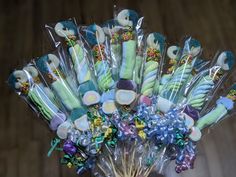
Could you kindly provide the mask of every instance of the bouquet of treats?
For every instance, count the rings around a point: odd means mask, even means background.
[[[55,151],[62,151],[63,155],[60,160],[61,164],[65,164],[70,168],[74,168],[79,175],[90,169],[96,177],[147,177],[152,170],[162,174],[168,162],[175,160],[176,166],[174,170],[178,173],[193,168],[197,151],[196,147],[204,129],[217,123],[234,112],[234,103],[236,99],[236,84],[232,86],[220,96],[216,93],[230,74],[236,59],[231,51],[223,51],[210,60],[202,59],[202,47],[198,40],[188,36],[178,45],[169,45],[166,41],[166,37],[157,32],[146,34],[142,26],[144,19],[135,11],[127,9],[120,9],[115,12],[114,18],[101,24],[77,25],[74,19],[69,19],[45,26],[54,47],[53,51],[42,56],[32,59],[29,64],[13,71],[8,80],[9,85],[15,90],[46,123],[55,135],[48,153],[48,157]]]

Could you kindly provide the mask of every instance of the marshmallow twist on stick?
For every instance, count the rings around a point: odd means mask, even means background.
[[[157,77],[159,65],[159,63],[161,59],[161,53],[162,53],[164,49],[164,47],[165,37],[158,33],[150,33],[147,39],[146,60],[144,66],[143,81],[141,89],[141,94],[146,96],[150,97],[153,95],[153,91],[154,87]]]
[[[216,64],[208,70],[207,75],[203,76],[197,83],[189,93],[187,99],[187,104],[192,106],[192,107],[196,109],[201,110],[207,100],[206,100],[208,95],[212,90],[213,92],[214,87],[219,84],[219,80],[220,82],[227,74],[232,68],[234,64],[234,60],[235,60],[233,55],[231,51],[226,51],[224,52],[223,52],[218,56]]]
[[[42,74],[46,74],[47,78],[50,80],[52,89],[54,90],[59,97],[65,107],[70,111],[76,108],[81,107],[80,101],[78,99],[72,91],[69,86],[64,77],[64,75],[60,70],[60,61],[58,57],[56,55],[52,54],[48,54],[41,57],[36,60],[36,65],[39,70]]]
[[[37,69],[32,66],[27,66],[22,70],[17,70],[13,72],[10,76],[8,81],[12,88],[16,90],[17,92],[28,100],[29,100],[29,105],[31,102],[35,106],[37,111],[42,114],[45,119],[50,123],[50,126],[52,130],[56,130],[58,126],[66,120],[66,115],[61,111],[59,109],[51,100],[46,93],[44,85],[41,82],[38,76],[38,72]]]

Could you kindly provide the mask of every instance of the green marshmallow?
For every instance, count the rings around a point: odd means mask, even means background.
[[[122,43],[122,62],[120,70],[120,78],[130,80],[133,78],[133,70],[135,65],[136,53],[136,41],[134,40],[129,40]]]
[[[72,92],[68,85],[64,82],[66,81],[61,80],[57,80],[52,83],[52,87],[55,91],[62,101],[62,102],[68,110],[73,110],[73,109],[81,107],[80,101],[77,98]]]
[[[54,114],[52,111],[52,110],[49,109],[47,105],[45,105],[45,104],[39,97],[38,93],[36,92],[32,89],[33,90],[29,91],[28,96],[31,101],[36,105],[40,112],[47,120],[51,120],[51,119]]]
[[[224,105],[220,104],[218,104],[216,108],[198,120],[196,126],[201,130],[206,127],[211,125],[219,120],[227,114],[227,110]]]
[[[89,81],[85,82],[79,86],[79,93],[81,94],[82,98],[84,94],[89,91],[97,91],[97,90],[94,84],[91,80],[87,80]]]

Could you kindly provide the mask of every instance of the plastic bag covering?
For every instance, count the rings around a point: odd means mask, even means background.
[[[125,106],[130,106],[135,100],[137,95],[136,91],[137,87],[135,81],[131,80],[133,79],[133,72],[135,68],[136,58],[136,52],[138,39],[137,36],[137,31],[141,26],[143,18],[139,18],[138,14],[134,11],[133,10],[123,9],[118,14],[116,18],[118,22],[118,23],[122,28],[121,36],[122,46],[122,58],[119,75],[120,78],[117,84],[116,98],[116,102],[120,105]]]
[[[39,77],[39,73],[37,69],[33,66],[31,65],[27,65],[21,70],[15,70],[10,76],[8,80],[9,85],[33,108],[33,110],[43,116],[44,120],[49,123],[50,127],[52,130],[56,130],[59,125],[66,120],[66,114],[61,111],[59,107],[55,102],[54,95],[50,89],[43,84]]]
[[[200,53],[201,52],[201,48],[200,44],[197,40],[193,39],[191,37],[186,39],[184,43],[184,47],[182,51],[181,56],[179,60],[179,65],[177,69],[174,72],[169,82],[164,87],[161,93],[159,94],[158,103],[157,105],[159,110],[163,112],[167,112],[174,104],[176,104],[181,97],[183,90],[182,90],[187,83],[192,77],[192,72],[194,64],[194,63],[197,59],[197,57]],[[162,106],[165,105],[164,107]]]

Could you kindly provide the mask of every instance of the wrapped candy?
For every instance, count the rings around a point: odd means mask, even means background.
[[[178,63],[178,61],[180,53],[180,47],[179,47],[175,45],[168,47],[166,54],[167,52],[167,58],[169,58],[165,60],[163,70],[163,75],[161,77],[159,85],[159,90],[158,90],[160,93],[164,85],[168,83],[171,78],[172,75],[175,70]]]
[[[165,37],[158,33],[152,33],[148,35],[147,40],[146,59],[145,63],[144,64],[143,83],[142,82],[141,92],[142,96],[140,97],[140,101],[143,102],[144,102],[148,105],[152,104],[151,103],[150,97],[153,95],[154,87],[157,81],[158,82],[159,82],[159,80],[157,80],[159,72],[160,67],[161,57],[162,57],[165,45]],[[159,84],[157,83],[157,84],[158,86]]]
[[[119,73],[120,79],[117,84],[116,99],[117,103],[121,105],[130,105],[136,98],[136,87],[137,87],[135,83],[132,79],[133,79],[133,71],[135,66],[136,52],[137,42],[135,30],[139,20],[138,14],[134,11],[132,10],[124,9],[119,12],[117,16],[117,20],[119,24],[122,28],[121,41],[122,39],[122,60]]]
[[[234,64],[235,60],[234,56],[233,56],[232,52],[228,51],[225,51],[220,54],[217,58],[217,60],[215,64],[211,67],[199,73],[197,76],[197,78],[199,74],[200,76],[196,82],[195,79],[192,87],[187,96],[187,104],[194,108],[194,109],[201,110],[202,113],[204,111],[203,107],[210,93],[214,93],[217,88],[222,83],[222,79],[223,79],[228,75]]]
[[[105,35],[102,28],[99,26],[94,24],[89,26],[84,29],[85,33],[85,38],[91,46],[92,48],[91,52],[92,52],[93,57],[94,61],[94,65],[95,75],[97,79],[98,87],[102,93],[101,99],[102,105],[102,109],[105,114],[111,114],[116,111],[117,111],[115,104],[115,82],[113,78],[112,71],[110,63],[110,57],[108,53],[106,52],[108,48],[106,44],[105,45],[106,41]]]
[[[183,97],[180,95],[182,94],[181,90],[192,77],[192,72],[195,60],[201,51],[201,47],[199,42],[197,40],[193,39],[191,37],[187,39],[186,38],[180,60],[180,64],[176,70],[174,72],[171,79],[164,87],[158,98],[157,105],[157,109],[158,109],[163,112],[166,112]]]
[[[236,99],[236,85],[234,84],[230,89],[226,95],[225,97],[221,97],[216,101],[216,105],[218,105],[214,108],[208,113],[199,119],[196,124],[196,129],[197,127],[200,131],[201,130],[206,127],[218,122],[221,120],[230,113],[230,112],[234,107],[234,103]]]
[[[97,87],[95,83],[92,78],[91,69],[90,71],[89,64],[88,53],[85,49],[84,44],[78,33],[76,23],[72,20],[66,20],[68,21],[63,21],[59,22],[54,26],[53,31],[60,37],[64,38],[66,43],[73,67],[72,67],[75,71],[77,76],[77,80],[80,85],[79,88],[79,92],[85,105],[88,106],[96,104],[100,101],[100,95],[97,90]]]
[[[51,90],[42,83],[39,77],[39,74],[37,70],[34,66],[30,65],[27,66],[22,69],[24,70],[15,70],[10,76],[8,80],[8,82],[13,89],[27,101],[29,105],[41,114],[50,125],[51,130],[56,130],[59,125],[63,123],[66,119],[66,116],[55,103],[52,99]]]

